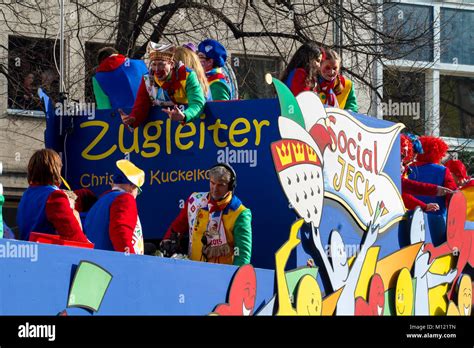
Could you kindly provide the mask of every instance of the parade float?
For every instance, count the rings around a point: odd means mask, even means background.
[[[1,264],[0,283],[0,315],[178,315],[404,315],[471,315],[472,284],[469,272],[474,264],[474,223],[466,220],[465,197],[459,192],[453,195],[447,214],[447,227],[442,242],[435,244],[428,216],[419,209],[406,213],[400,194],[400,132],[405,126],[363,115],[323,106],[315,93],[305,91],[295,98],[281,82],[270,77],[267,82],[274,84],[279,99],[250,100],[208,103],[200,120],[183,125],[169,120],[156,107],[146,123],[130,132],[122,123],[116,110],[83,110],[75,106],[54,107],[46,100],[47,117],[46,144],[62,154],[64,176],[72,188],[89,188],[98,195],[109,188],[116,160],[127,158],[146,172],[145,184],[137,201],[145,239],[160,239],[191,193],[208,190],[207,169],[219,161],[233,166],[237,174],[236,195],[252,210],[253,244],[251,264],[240,267],[153,256],[134,255],[69,246],[0,239]]]

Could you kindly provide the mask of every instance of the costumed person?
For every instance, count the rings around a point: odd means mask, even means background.
[[[287,85],[295,96],[304,91],[316,91],[317,79],[319,73],[321,61],[324,57],[323,51],[315,42],[306,42],[295,52],[288,65],[281,75],[279,79]]]
[[[449,169],[441,165],[441,161],[448,151],[448,145],[440,138],[432,136],[420,136],[419,139],[424,150],[424,153],[417,156],[417,161],[412,163],[410,166],[411,171],[408,176],[409,179],[421,182],[445,187],[453,191],[457,189],[456,185]],[[440,209],[436,211],[427,212],[428,223],[432,237],[432,241],[436,245],[446,242],[446,218],[447,206],[451,195],[449,194],[444,197],[431,197],[417,193],[416,198],[426,203],[434,202],[438,204]]]
[[[222,69],[226,63],[227,57],[227,52],[224,46],[218,41],[211,39],[207,39],[198,44],[198,56],[205,71],[210,88],[212,101],[221,101],[234,99],[231,93],[230,81],[227,76],[224,74]]]
[[[119,54],[117,50],[112,47],[104,47],[98,51],[97,59],[99,66],[97,67],[95,75],[92,80],[97,109],[108,109],[129,108],[133,107],[139,86],[142,78],[148,71],[145,63],[141,60],[131,59]]]
[[[191,49],[186,47],[177,47],[175,53],[175,60],[181,62],[186,66],[190,68],[195,71],[201,87],[205,96],[208,101],[212,100],[208,81],[203,67],[198,56]]]
[[[409,179],[425,183],[430,183],[439,186],[445,187],[453,191],[457,190],[457,186],[455,183],[450,170],[441,164],[441,160],[446,154],[449,147],[441,138],[430,136],[421,136],[419,139],[424,150],[423,154],[418,154],[416,161],[410,164],[411,173],[408,176]],[[441,208],[433,214],[445,216],[448,199],[443,197],[439,197],[434,200]],[[415,197],[426,203],[430,202],[431,198],[421,194],[419,194]]]
[[[162,106],[167,107],[161,110],[166,113],[171,120],[183,123],[191,122],[198,118],[202,113],[206,100],[197,76],[193,70],[181,63],[175,60],[175,47],[171,45],[162,45],[154,43],[150,43],[148,47],[149,51],[148,55],[149,61],[149,73],[143,76],[132,111],[129,116],[122,111],[124,110],[119,109],[123,123],[134,128],[138,127],[141,123],[147,119],[152,106]],[[185,109],[183,112],[181,108]]]
[[[463,193],[466,198],[467,208],[467,220],[474,221],[474,180],[467,175],[467,171],[462,161],[458,160],[450,160],[445,163],[445,165],[451,172],[454,180],[459,190]]]
[[[182,47],[186,48],[192,51],[192,52],[197,54],[197,48],[194,43],[190,42],[183,44]]]
[[[20,233],[20,239],[25,240],[29,240],[31,232],[37,232],[49,234],[58,234],[62,239],[80,242],[89,243],[77,219],[74,215],[67,195],[59,187],[61,183],[61,174],[62,162],[60,157],[54,150],[48,149],[43,149],[35,152],[30,159],[28,166],[28,172],[27,177],[29,186],[21,198],[17,213],[17,223]]]
[[[426,203],[416,198],[414,195],[419,194],[427,196],[444,196],[453,192],[450,189],[440,186],[428,183],[424,183],[408,179],[408,175],[410,170],[409,165],[416,161],[416,157],[415,153],[421,154],[423,153],[423,149],[418,139],[402,134],[401,135],[401,165],[402,175],[401,179],[402,189],[402,198],[407,210],[414,210],[418,205],[423,211],[428,212],[439,210],[439,204],[432,202]]]
[[[251,211],[233,194],[236,186],[236,173],[230,165],[220,163],[209,169],[210,187],[210,192],[193,193],[187,200],[176,219],[172,222],[161,243],[160,249],[166,250],[173,239],[184,239],[188,236],[189,240],[186,252],[191,260],[225,264],[241,265],[250,264],[252,243]]]
[[[95,248],[98,249],[136,254],[144,254],[144,245],[142,228],[138,214],[136,199],[145,180],[145,173],[131,162],[124,159],[116,162],[117,169],[113,177],[112,189],[104,193],[93,206],[88,213],[85,222],[85,231],[89,239],[95,244]]]
[[[321,64],[320,70],[320,74],[318,78],[317,88],[321,101],[326,105],[356,112],[358,112],[358,107],[353,81],[345,77],[340,73],[341,65],[341,59],[337,52],[331,49],[326,49],[324,52],[324,58]]]

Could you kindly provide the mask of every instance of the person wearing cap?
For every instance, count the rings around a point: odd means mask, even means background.
[[[88,241],[82,230],[82,229],[70,206],[70,202],[65,192],[59,189],[62,180],[61,175],[62,162],[58,153],[51,149],[43,149],[35,152],[30,159],[28,166],[28,172],[27,177],[29,185],[28,189],[23,193],[17,212],[17,223],[19,228],[21,240],[29,240],[31,232],[35,232],[60,235],[62,239],[67,240],[87,243]]]
[[[142,60],[130,59],[120,54],[112,47],[104,47],[98,51],[97,59],[99,64],[96,70],[95,76],[92,78],[94,95],[97,109],[108,109],[129,108],[133,107],[136,95],[143,75],[147,73],[147,68],[145,64]]]
[[[193,70],[181,63],[175,60],[175,47],[171,45],[161,45],[152,43],[149,47],[149,52],[148,54],[150,63],[149,73],[143,76],[132,111],[129,116],[119,109],[123,123],[134,128],[139,126],[147,117],[152,106],[164,106],[163,111],[168,114],[168,117],[172,120],[184,123],[191,122],[199,117],[203,110],[206,100],[196,74]],[[181,110],[180,106],[186,110]]]
[[[197,48],[194,43],[190,42],[183,44],[182,47],[186,48],[193,52],[193,53],[197,53]]]
[[[252,217],[250,209],[246,208],[234,193],[236,182],[236,173],[230,165],[220,163],[209,169],[210,187],[209,192],[195,192],[187,200],[176,219],[172,223],[166,233],[160,246],[161,250],[167,250],[169,245],[177,240],[184,240],[187,236],[190,240],[186,251],[190,260],[224,264],[242,265],[250,263],[252,246],[252,232],[251,221]]]
[[[226,75],[222,72],[222,68],[225,64],[227,57],[227,52],[224,46],[216,40],[207,39],[198,44],[198,55],[207,77],[210,87],[212,98],[213,101],[224,100],[230,100],[232,96],[231,95],[230,83]]]
[[[466,198],[467,208],[467,220],[474,221],[474,179],[468,176],[466,168],[463,162],[459,160],[450,160],[445,163],[446,168],[450,170],[453,178],[459,190],[463,193]]]
[[[120,160],[116,162],[117,169],[113,177],[112,189],[104,193],[93,206],[88,213],[85,222],[85,231],[91,242],[95,244],[95,248],[98,249],[122,252],[133,254],[144,254],[144,246],[142,229],[137,209],[136,198],[145,179],[145,173],[128,160]]]

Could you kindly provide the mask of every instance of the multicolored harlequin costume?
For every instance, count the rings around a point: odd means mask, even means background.
[[[148,74],[144,75],[140,84],[134,106],[130,115],[136,119],[132,126],[134,128],[140,125],[148,116],[151,107],[157,105],[162,105],[167,101],[169,106],[171,103],[188,107],[184,110],[185,122],[191,122],[200,116],[204,107],[206,101],[201,87],[196,74],[193,70],[181,64],[180,64],[172,69],[166,81],[160,81],[155,77]]]
[[[25,240],[29,240],[30,232],[37,232],[51,234],[59,234],[63,239],[68,240],[82,242],[88,242],[71,208],[70,203],[66,194],[56,186],[50,185],[33,185],[32,183],[24,193],[19,204],[17,215],[17,223],[19,227],[20,235],[20,239]]]
[[[93,79],[93,88],[97,105],[97,109],[107,109],[130,108],[134,105],[136,95],[142,78],[148,71],[144,62],[141,60],[130,59],[120,54],[114,54],[104,59],[99,66]]]
[[[227,76],[222,73],[222,68],[218,67],[206,72],[206,76],[208,80],[210,89],[211,96],[211,100],[215,101],[224,100],[229,100],[233,98],[230,91],[230,83]]]
[[[321,77],[322,76],[318,77],[317,91],[318,91],[321,101],[326,105],[335,107],[339,107],[341,109],[350,110],[358,113],[358,106],[353,83],[350,79],[346,78],[339,74],[333,81],[328,81]]]
[[[239,266],[250,263],[252,243],[251,217],[251,213],[250,209],[246,208],[238,198],[229,192],[228,201],[223,204],[210,200],[208,191],[199,193],[193,193],[188,199],[177,217],[172,223],[165,235],[163,239],[169,239],[173,231],[181,235],[189,235],[188,255],[191,260],[225,264],[233,264]],[[207,230],[211,229],[209,226],[213,220],[218,222],[216,224],[216,229],[223,229],[224,233],[218,243],[226,243],[229,247],[229,252],[225,255],[206,259],[202,252],[203,245],[202,240]]]
[[[208,80],[210,88],[212,100],[215,101],[229,100],[234,98],[232,97],[230,82],[227,76],[223,73],[222,68],[225,64],[227,57],[227,52],[224,46],[216,40],[210,39],[206,39],[199,44],[197,51],[202,54],[203,54],[208,58],[213,59],[214,65],[211,70],[206,71],[206,76]]]
[[[134,196],[118,186],[114,186],[112,189],[104,193],[88,212],[85,222],[84,230],[96,249],[99,249],[122,252],[127,252],[133,254],[144,254],[144,245],[142,228],[138,214],[137,204]],[[116,162],[118,169],[114,175],[113,180],[114,184],[132,184],[140,188],[144,182],[144,172],[127,160],[120,160]]]

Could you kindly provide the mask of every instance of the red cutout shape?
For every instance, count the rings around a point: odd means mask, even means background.
[[[453,194],[453,195],[449,204],[446,223],[447,225],[447,241],[443,244],[435,248],[432,243],[427,243],[424,248],[424,252],[430,252],[430,263],[437,258],[449,254],[457,255],[458,257],[456,268],[457,272],[456,276],[453,280],[448,296],[449,299],[453,300],[454,292],[454,286],[457,282],[459,277],[467,263],[474,267],[474,238],[473,236],[474,230],[467,230],[464,228],[466,220],[466,199],[464,195],[460,190]]]
[[[354,314],[361,316],[383,316],[385,300],[384,292],[385,292],[383,281],[380,275],[376,273],[372,276],[369,287],[368,302],[363,299],[362,297],[358,297],[355,301],[355,310]]]
[[[256,294],[256,275],[255,270],[251,264],[240,267],[237,271],[232,282],[229,294],[228,303],[224,304],[219,304],[213,312],[222,315],[236,315],[234,316],[252,315],[255,306]]]

